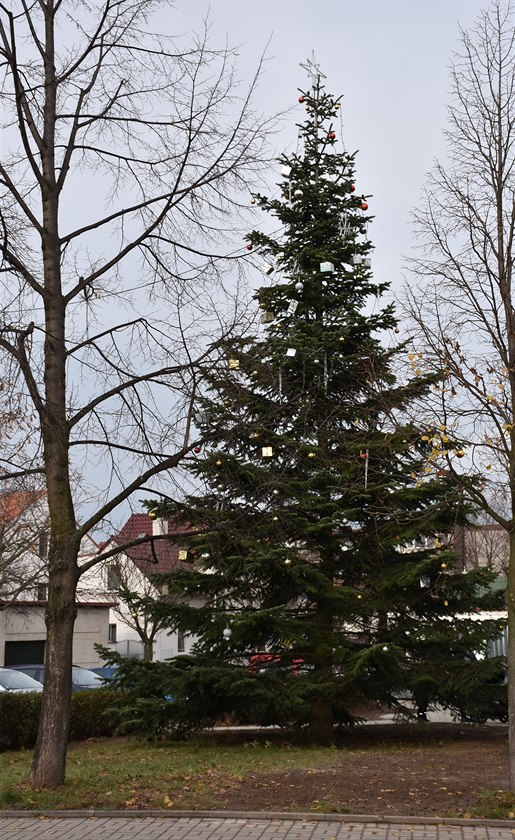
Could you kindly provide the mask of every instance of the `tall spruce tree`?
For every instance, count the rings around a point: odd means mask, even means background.
[[[392,362],[406,350],[393,340],[398,329],[392,305],[380,308],[376,301],[389,286],[372,279],[367,196],[355,184],[355,155],[342,150],[338,129],[341,101],[326,93],[313,59],[309,64],[313,86],[298,97],[307,114],[299,129],[300,151],[280,158],[282,177],[275,199],[256,194],[252,200],[281,223],[279,235],[253,231],[247,245],[265,259],[274,279],[256,293],[265,326],[258,335],[227,344],[224,364],[206,372],[207,389],[196,418],[204,443],[190,467],[198,490],[179,504],[166,501],[149,503],[153,516],[169,517],[192,526],[183,540],[193,567],[176,571],[168,580],[169,592],[178,596],[146,608],[169,615],[170,625],[197,634],[200,661],[227,665],[232,681],[237,664],[258,682],[264,657],[251,660],[252,654],[267,653],[280,668],[301,663],[301,677],[284,679],[280,688],[297,696],[292,717],[307,723],[314,738],[331,739],[335,722],[348,722],[353,706],[363,698],[397,704],[400,689],[411,689],[423,714],[431,699],[457,707],[476,702],[485,674],[494,676],[498,662],[477,662],[474,656],[498,630],[497,623],[472,620],[472,611],[495,606],[486,570],[464,573],[446,537],[466,519],[463,504],[443,472],[431,467],[431,453],[440,447],[452,457],[453,443],[445,429],[427,430],[406,421],[406,412],[436,381],[417,375],[404,384],[397,383]]]

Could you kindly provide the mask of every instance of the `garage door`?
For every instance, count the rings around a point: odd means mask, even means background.
[[[45,640],[33,640],[29,641],[9,641],[5,642],[4,662],[4,666],[8,667],[13,665],[38,664],[44,663]]]

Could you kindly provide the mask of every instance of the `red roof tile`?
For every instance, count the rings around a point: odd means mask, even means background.
[[[45,491],[42,490],[34,491],[6,491],[0,493],[0,523],[5,524],[15,519],[23,513],[28,508],[45,495]]]
[[[161,539],[144,543],[128,548],[124,552],[143,573],[149,575],[167,573],[176,568],[186,567],[190,565],[178,559],[179,550],[183,547],[180,538],[181,533],[190,531],[189,525],[178,526],[169,520],[168,525],[168,533],[169,539]],[[112,537],[112,541],[121,547],[125,544],[144,536],[153,536],[153,521],[146,513],[136,513],[131,515],[118,534]]]

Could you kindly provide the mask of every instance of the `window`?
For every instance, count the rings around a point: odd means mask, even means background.
[[[47,560],[48,556],[48,530],[43,530],[39,532],[38,550],[39,560]]]
[[[177,649],[178,653],[184,653],[185,651],[185,636],[182,630],[178,630],[177,633]]]
[[[110,591],[117,590],[120,586],[120,579],[117,567],[116,565],[108,565],[106,570],[107,578],[107,589]]]
[[[111,643],[116,643],[117,641],[117,624],[115,623],[110,623],[108,626],[108,642]]]
[[[36,597],[38,601],[46,601],[48,598],[48,584],[44,583],[45,584],[37,584],[37,590]]]

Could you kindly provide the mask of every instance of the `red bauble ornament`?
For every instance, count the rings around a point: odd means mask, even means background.
[[[252,244],[248,244],[246,247],[247,250],[249,251],[253,250],[253,248]]]
[[[354,184],[351,184],[349,188],[350,192],[354,192],[356,188]]]
[[[360,452],[360,457],[362,460],[366,460],[367,456],[367,454],[363,452],[361,454]]]
[[[195,446],[193,451],[197,454],[200,453],[201,449],[199,446]]]
[[[335,132],[330,132],[328,135],[329,140],[334,140],[336,139],[336,135]]]
[[[361,204],[361,209],[364,211],[368,210],[368,203],[364,201]]]
[[[303,103],[305,102],[305,98],[304,96],[300,96],[298,99],[298,102],[302,104]]]

